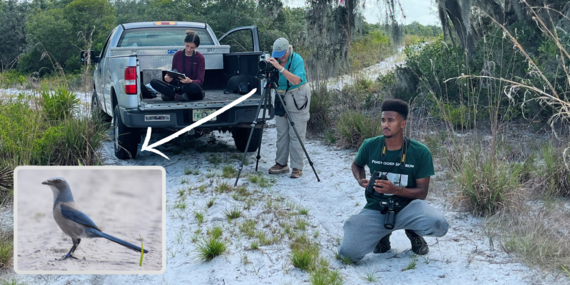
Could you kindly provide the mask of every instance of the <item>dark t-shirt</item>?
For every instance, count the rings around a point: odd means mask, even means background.
[[[366,139],[361,146],[355,159],[356,164],[363,167],[367,165],[370,168],[371,174],[375,171],[379,171],[387,173],[387,179],[397,186],[408,188],[417,188],[416,180],[434,175],[434,168],[431,154],[428,148],[420,142],[410,139],[409,145],[406,153],[405,164],[405,169],[402,171],[399,166],[400,149],[391,151],[389,150],[386,151],[386,158],[384,162],[381,161],[381,154],[383,145],[385,140],[384,135],[372,138]],[[364,208],[375,209],[370,205],[378,203],[378,197],[367,197],[367,204]]]
[[[205,71],[205,58],[201,53],[196,51],[194,57],[193,64],[192,61],[192,57],[188,56],[185,56],[186,62],[184,71],[182,59],[184,50],[180,50],[175,53],[173,57],[172,65],[172,69],[184,74],[198,84],[203,86]]]

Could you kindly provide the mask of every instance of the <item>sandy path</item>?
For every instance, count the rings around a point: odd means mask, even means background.
[[[315,241],[319,243],[321,255],[330,262],[330,268],[339,271],[346,284],[370,284],[364,279],[371,274],[378,283],[417,284],[568,284],[569,280],[563,276],[553,276],[533,269],[521,263],[518,259],[503,252],[498,244],[492,245],[487,238],[481,225],[483,221],[445,207],[443,194],[450,189],[433,189],[428,199],[430,203],[445,213],[450,225],[449,233],[441,238],[426,238],[431,252],[425,257],[415,257],[411,252],[409,242],[401,230],[392,235],[392,250],[384,254],[369,254],[357,265],[345,265],[335,258],[338,242],[342,237],[342,226],[345,220],[363,207],[364,199],[361,189],[356,186],[349,167],[356,153],[349,150],[339,150],[315,141],[308,141],[306,147],[322,180],[319,184],[307,163],[301,179],[291,179],[285,174],[277,176],[276,185],[262,192],[275,198],[285,197],[281,203],[293,203],[309,209],[309,227],[306,234],[313,236],[319,233]],[[203,193],[194,190],[186,199],[186,210],[176,209],[178,190],[201,184],[209,170],[221,169],[226,163],[220,164],[217,168],[206,160],[212,153],[201,153],[191,150],[182,154],[175,154],[166,148],[160,149],[172,159],[168,161],[152,153],[144,152],[134,161],[119,161],[112,156],[112,143],[105,143],[106,163],[120,165],[164,165],[167,173],[167,269],[163,275],[120,275],[96,276],[92,275],[54,276],[36,275],[20,277],[22,281],[33,283],[50,278],[48,284],[66,284],[70,282],[109,284],[309,284],[309,274],[292,266],[288,238],[269,246],[261,246],[259,251],[246,250],[250,240],[238,234],[228,237],[228,251],[209,262],[199,261],[196,257],[197,244],[191,240],[197,229],[203,231],[219,225],[228,233],[236,224],[228,224],[225,218],[224,211],[238,204],[228,193],[218,194],[208,189]],[[264,172],[273,164],[276,133],[275,128],[268,128],[264,134],[264,142],[261,153],[260,170]],[[259,203],[244,212],[244,218],[256,217],[264,208],[263,203]],[[194,218],[194,211],[203,211],[205,218],[203,224],[199,225]],[[184,167],[197,167],[200,175],[185,175]],[[231,135],[216,135],[218,140],[231,142]],[[244,167],[244,174],[254,172],[254,163]],[[216,198],[214,206],[208,209],[205,205],[212,198]],[[240,184],[254,186],[245,179],[240,179]],[[415,268],[406,270],[415,259]],[[228,163],[237,167],[238,162],[234,160]],[[249,156],[249,161],[254,162],[254,154]],[[234,179],[222,179],[233,184]],[[221,153],[228,158],[232,153]],[[249,260],[244,265],[243,256]]]

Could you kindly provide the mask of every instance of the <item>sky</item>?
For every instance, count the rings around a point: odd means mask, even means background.
[[[400,0],[403,9],[406,17],[404,21],[406,25],[416,21],[424,25],[439,25],[439,21],[437,18],[436,13],[431,0]],[[383,17],[384,13],[380,10],[378,2],[380,0],[365,0],[365,7],[364,15],[367,22],[372,23],[376,23]],[[305,4],[305,0],[281,0],[287,7],[303,7]]]

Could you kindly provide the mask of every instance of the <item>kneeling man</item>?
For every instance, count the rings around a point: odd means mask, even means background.
[[[405,138],[403,134],[408,113],[408,104],[401,100],[389,99],[382,102],[382,136],[366,139],[360,148],[352,166],[352,172],[358,183],[362,188],[367,188],[366,193],[367,204],[360,213],[349,218],[344,225],[344,237],[339,248],[339,255],[344,258],[348,257],[354,262],[360,261],[369,252],[380,253],[390,250],[390,234],[396,230],[405,229],[406,235],[410,239],[412,251],[420,256],[429,253],[429,248],[422,236],[433,236],[440,237],[445,235],[449,227],[444,215],[424,201],[428,193],[430,178],[434,173],[432,157],[428,148],[417,141]],[[371,174],[376,178],[374,185],[369,187],[369,181],[366,177],[364,166],[370,167]]]

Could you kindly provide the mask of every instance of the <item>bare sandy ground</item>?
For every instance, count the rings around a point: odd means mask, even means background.
[[[162,185],[162,172],[158,167],[151,170],[142,168],[126,170],[122,168],[49,167],[17,169],[16,178],[16,210],[15,270],[33,273],[44,271],[106,273],[121,272],[160,271],[163,266],[163,258]],[[64,177],[70,185],[76,203],[81,210],[90,217],[103,232],[139,246],[141,244],[139,234],[143,238],[144,248],[150,252],[144,255],[143,265],[139,266],[140,254],[127,248],[102,238],[83,239],[74,254],[79,260],[68,259],[63,261],[57,260],[66,254],[73,245],[70,237],[64,234],[53,219],[53,196],[52,189],[40,183],[54,176]]]

